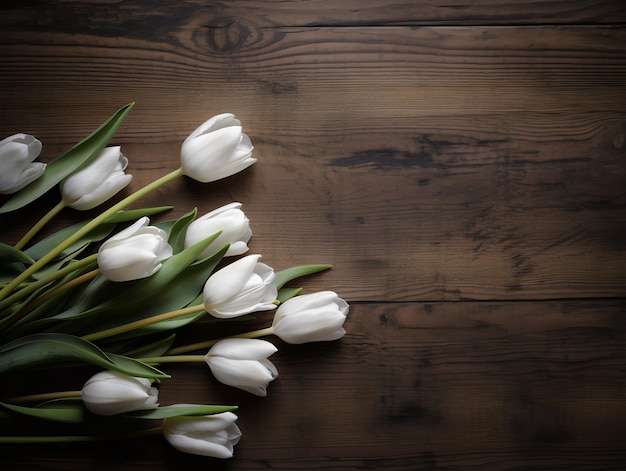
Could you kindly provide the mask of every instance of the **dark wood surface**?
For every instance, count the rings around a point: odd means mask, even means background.
[[[2,469],[332,469],[595,470],[624,469],[626,458],[626,5],[620,1],[483,2],[297,1],[144,1],[4,2],[0,10],[0,136],[26,131],[44,142],[43,161],[51,159],[86,135],[118,108],[132,101],[137,103],[114,139],[128,157],[134,180],[126,194],[178,166],[180,143],[198,124],[216,113],[235,112],[253,141],[258,164],[241,174],[208,186],[182,179],[144,199],[141,205],[174,204],[170,218],[197,206],[201,213],[232,201],[241,201],[253,224],[252,250],[277,269],[308,263],[332,263],[333,270],[304,281],[305,290],[334,289],[352,305],[345,339],[327,345],[280,346],[274,360],[282,374],[263,399],[217,385],[202,365],[171,365],[172,380],[161,385],[161,403],[236,401],[244,435],[233,460],[217,461],[179,454],[158,439],[120,444],[114,453],[103,445],[1,447]],[[31,221],[12,215],[3,219],[2,240],[16,240]],[[33,220],[56,201],[53,195],[29,209]],[[51,228],[85,217],[65,211]]]

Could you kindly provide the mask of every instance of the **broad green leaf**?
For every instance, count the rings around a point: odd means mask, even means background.
[[[171,245],[175,254],[181,252],[184,248],[184,244],[187,227],[196,218],[197,212],[197,208],[194,209],[177,220],[172,227],[169,233],[168,243]]]
[[[75,404],[74,407],[70,407],[66,404],[58,407],[49,406],[43,407],[27,407],[0,402],[0,406],[12,412],[36,418],[41,419],[59,422],[72,423],[80,423],[84,421],[85,409],[81,402]]]
[[[286,288],[282,287],[278,292],[278,294],[277,298],[280,303],[283,303],[289,299],[296,296],[300,295],[300,293],[304,290],[301,288]]]
[[[274,283],[278,289],[282,288],[285,284],[294,279],[304,276],[320,272],[331,268],[332,265],[319,264],[317,265],[310,265],[298,266],[287,269],[281,271],[276,273],[276,277]]]
[[[29,265],[35,261],[28,255],[22,251],[11,246],[7,244],[0,242],[0,264],[8,264],[12,263],[17,262],[23,263]]]
[[[117,223],[133,221],[137,220],[145,216],[150,216],[172,210],[174,206],[159,206],[161,207],[139,208],[141,209],[125,210],[119,211],[115,214],[105,220],[105,223]]]
[[[191,404],[187,405],[175,405],[160,407],[153,409],[140,410],[122,414],[127,417],[149,419],[163,419],[172,417],[187,416],[198,416],[211,415],[236,410],[238,406],[216,405],[198,405]]]
[[[35,200],[57,185],[65,178],[91,162],[108,143],[111,139],[134,104],[130,103],[120,109],[90,135],[78,143],[62,155],[58,157],[48,164],[42,176],[13,195],[0,209],[0,214],[10,212],[23,207]]]
[[[133,376],[153,378],[165,378],[169,376],[150,366],[136,360],[118,355],[108,355],[93,344],[75,336],[58,333],[41,333],[19,338],[0,347],[0,374],[32,367],[39,367],[45,365],[56,364],[60,362],[75,361],[92,364]]]
[[[89,244],[90,243],[86,243],[81,246],[76,248],[72,253],[63,253],[64,257],[56,260],[54,262],[47,265],[40,270],[33,274],[32,278],[36,280],[41,280],[51,275],[56,272],[60,269],[76,261],[80,254],[86,250]]]
[[[135,341],[116,343],[116,348],[122,349],[124,351],[124,355],[128,357],[139,358],[146,358],[162,356],[170,349],[176,337],[175,333],[151,343],[137,346]]]

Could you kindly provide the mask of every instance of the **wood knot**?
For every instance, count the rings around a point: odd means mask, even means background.
[[[251,29],[236,19],[231,17],[221,17],[212,19],[210,24],[206,25],[206,41],[208,46],[214,51],[222,53],[232,52],[242,47],[251,35]]]

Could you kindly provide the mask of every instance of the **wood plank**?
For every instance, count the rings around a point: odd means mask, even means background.
[[[168,366],[173,378],[161,384],[160,403],[195,402],[238,403],[243,439],[237,447],[237,460],[209,464],[220,469],[453,469],[476,470],[529,469],[576,470],[620,469],[626,456],[623,444],[626,437],[626,380],[623,373],[626,318],[624,301],[588,301],[572,302],[484,302],[379,304],[353,304],[346,326],[348,335],[339,341],[326,344],[287,346],[276,340],[279,351],[272,358],[281,374],[270,386],[268,397],[259,398],[216,384],[203,364]],[[206,460],[173,452],[157,438],[117,445],[113,456],[106,445],[91,447],[81,445],[48,447],[34,459],[20,447],[2,454],[9,470],[24,470],[35,464],[41,469],[170,469],[175,466],[193,469],[206,467]]]
[[[427,1],[355,0],[340,1],[324,0],[267,2],[259,0],[213,1],[180,1],[176,2],[141,0],[127,4],[102,0],[93,0],[86,2],[44,2],[24,8],[23,2],[3,3],[3,24],[10,26],[30,22],[47,31],[81,33],[99,31],[109,34],[131,35],[148,27],[156,38],[171,32],[172,22],[188,21],[190,17],[205,17],[207,28],[221,28],[235,21],[267,27],[302,26],[460,25],[616,24],[625,23],[626,11],[623,2],[616,0],[554,0],[538,5],[535,0],[506,1],[490,0],[480,2],[431,0]]]
[[[294,28],[277,33],[263,33],[225,53],[216,49],[218,43],[205,35],[200,17],[181,23],[175,37],[155,38],[144,29],[142,38],[41,32],[36,29],[0,33],[0,85],[5,89],[0,132],[6,135],[21,130],[35,134],[47,144],[44,160],[77,141],[118,107],[134,99],[138,102],[116,140],[130,157],[135,189],[176,166],[180,142],[198,124],[216,112],[233,111],[242,119],[255,144],[260,163],[247,174],[216,185],[179,184],[146,200],[145,204],[174,203],[178,216],[195,205],[203,212],[233,200],[242,200],[252,219],[255,235],[253,248],[277,269],[304,263],[331,262],[336,270],[310,282],[313,289],[332,286],[352,300],[400,300],[516,299],[624,296],[626,285],[626,207],[624,153],[626,94],[625,30],[610,28],[489,28],[467,27],[425,28]],[[17,237],[20,222],[10,218],[9,233]]]

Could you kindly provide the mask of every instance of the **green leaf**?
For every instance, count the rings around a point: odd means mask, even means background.
[[[191,404],[187,405],[175,405],[160,407],[153,409],[140,410],[127,413],[122,415],[127,417],[147,419],[163,419],[172,417],[187,416],[196,416],[211,415],[236,410],[238,406],[216,405],[198,405]]]
[[[23,263],[29,265],[35,261],[28,255],[20,250],[13,247],[7,244],[0,242],[0,264],[8,264],[12,263],[17,262]]]
[[[146,216],[150,216],[164,212],[172,210],[174,206],[161,206],[159,207],[141,208],[139,209],[118,211],[117,213],[110,217],[105,220],[105,223],[116,223],[132,221],[138,220],[142,217]]]
[[[175,222],[171,229],[169,234],[168,243],[172,246],[174,254],[181,252],[184,248],[184,244],[187,227],[195,218],[197,214],[197,208],[194,208],[192,211],[184,215]]]
[[[130,103],[120,109],[90,135],[81,141],[69,150],[48,164],[42,176],[13,195],[0,209],[0,214],[10,212],[25,206],[38,198],[54,187],[65,178],[91,162],[111,139],[134,104]]]
[[[57,407],[50,406],[40,407],[27,407],[0,402],[0,406],[12,412],[37,418],[52,421],[70,423],[79,423],[84,420],[85,410],[81,400],[81,402],[76,403],[71,407],[66,403]]]
[[[282,304],[283,303],[289,299],[296,296],[300,295],[303,290],[302,288],[281,288],[278,292],[277,300]]]
[[[136,358],[146,358],[162,356],[170,349],[176,337],[175,333],[166,337],[150,343],[138,346],[132,344],[137,342],[135,341],[123,342],[117,346],[125,351],[124,356]]]
[[[278,289],[282,288],[285,284],[294,279],[304,276],[320,272],[331,268],[332,265],[319,264],[317,265],[310,265],[298,266],[283,270],[277,273],[274,282]]]
[[[72,360],[99,366],[133,376],[152,378],[165,378],[170,377],[155,368],[133,359],[114,354],[108,355],[93,344],[78,337],[66,334],[56,333],[41,333],[19,338],[0,347],[0,374],[32,367],[38,367]]]

